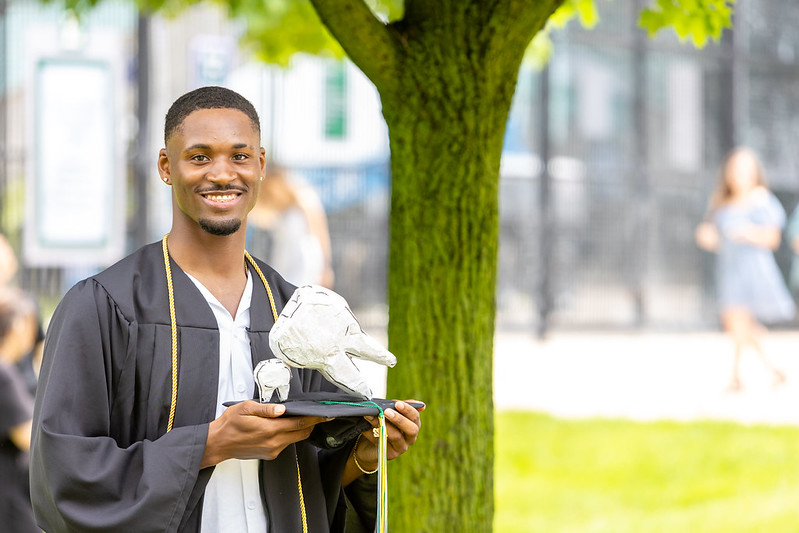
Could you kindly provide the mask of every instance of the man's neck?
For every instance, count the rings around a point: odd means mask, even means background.
[[[220,276],[229,275],[239,275],[243,272],[246,229],[243,225],[235,234],[224,236],[216,236],[198,228],[189,231],[173,226],[168,238],[168,247],[170,255],[175,262],[184,270],[199,274],[208,274]]]
[[[188,232],[177,230],[173,227],[167,242],[170,255],[180,268],[201,282],[228,310],[234,318],[247,278],[244,251],[245,231],[244,227],[232,235],[222,237],[209,234],[200,229],[196,232]]]

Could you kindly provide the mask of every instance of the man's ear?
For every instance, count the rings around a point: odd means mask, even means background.
[[[260,149],[259,161],[260,165],[260,180],[263,181],[265,177],[266,169],[266,159],[265,150],[262,146]]]
[[[161,178],[166,184],[171,185],[171,177],[170,164],[168,156],[165,148],[162,148],[159,153],[157,164],[158,171]]]

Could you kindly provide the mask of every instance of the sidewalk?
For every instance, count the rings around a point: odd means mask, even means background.
[[[799,332],[770,332],[764,340],[764,348],[771,361],[787,375],[787,384],[772,387],[771,377],[753,351],[745,351],[741,363],[742,392],[726,393],[732,366],[732,343],[720,333],[556,333],[540,342],[531,335],[498,333],[495,339],[494,383],[495,405],[498,410],[521,409],[546,412],[559,417],[621,417],[639,420],[688,420],[707,419],[730,420],[750,424],[758,423],[799,425]]]

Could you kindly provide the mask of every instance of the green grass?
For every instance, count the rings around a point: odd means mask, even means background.
[[[620,420],[562,420],[531,412],[499,412],[496,419],[496,533],[678,533],[799,532],[799,427],[746,426],[719,422],[678,423],[674,422],[642,423]]]

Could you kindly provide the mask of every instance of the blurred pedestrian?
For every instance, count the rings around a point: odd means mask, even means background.
[[[38,371],[41,361],[44,337],[44,331],[41,325],[41,320],[37,309],[36,314],[36,341],[29,351],[16,362],[15,366],[31,395],[35,394]],[[19,268],[19,262],[13,249],[6,237],[0,234],[0,289],[10,285]]]
[[[20,290],[7,287],[0,289],[0,522],[2,530],[17,533],[40,532],[34,521],[30,497],[28,474],[28,454],[30,447],[33,398],[15,367],[16,363],[30,351],[35,343],[37,327],[36,308],[32,301]]]
[[[314,284],[332,288],[334,283],[334,275],[332,267],[330,237],[326,215],[318,195],[311,186],[289,179],[284,168],[272,164],[267,168],[258,201],[248,218],[255,233],[267,233],[271,244],[259,250],[260,240],[257,235],[252,235],[250,240],[253,245],[247,245],[254,255],[260,255],[269,259],[269,263],[288,281],[296,285]]]
[[[0,233],[0,287],[4,286],[10,283],[10,282],[18,270],[18,262],[13,249],[5,236]]]
[[[737,391],[742,388],[739,372],[741,352],[746,345],[751,346],[771,373],[775,385],[783,383],[786,379],[784,373],[773,365],[762,350],[761,339],[766,330],[763,324],[790,320],[795,315],[795,305],[776,263],[773,253],[779,246],[786,217],[785,212],[778,200],[768,188],[762,166],[756,154],[750,149],[741,147],[732,151],[722,165],[717,186],[710,200],[706,218],[695,230],[696,243],[702,248],[717,254],[716,273],[718,306],[722,325],[734,342],[734,358],[733,371],[728,390]]]

